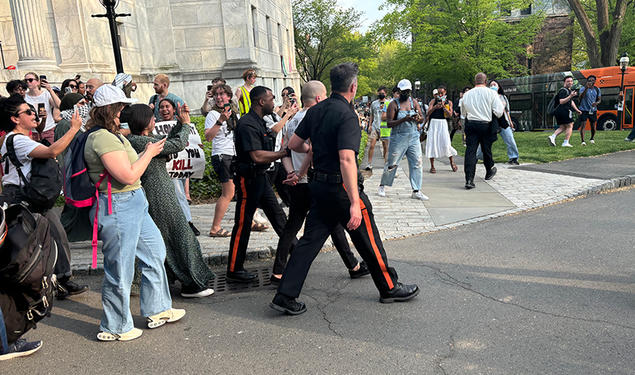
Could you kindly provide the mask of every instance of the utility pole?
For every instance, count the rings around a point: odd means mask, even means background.
[[[106,14],[91,15],[92,17],[99,18],[107,18],[109,22],[110,31],[117,73],[122,73],[124,72],[120,48],[119,37],[117,29],[116,18],[129,16],[132,14],[126,13],[118,14],[114,11],[120,0],[99,0],[101,4],[106,10]]]

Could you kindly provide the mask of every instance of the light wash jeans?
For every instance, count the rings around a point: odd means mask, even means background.
[[[413,190],[420,190],[422,183],[422,156],[421,145],[419,141],[419,134],[416,130],[416,126],[408,123],[405,123],[393,128],[391,135],[387,157],[381,179],[380,185],[385,186],[392,186],[398,166],[405,154],[408,162],[410,183]]]
[[[506,145],[508,158],[509,160],[513,159],[517,159],[519,156],[519,152],[514,138],[513,131],[510,127],[503,129],[501,128],[500,134],[501,138]],[[477,158],[481,160],[483,159],[482,151],[481,151],[480,144],[477,153]]]
[[[188,222],[192,222],[192,217],[189,205],[185,193],[185,179],[172,179],[175,189],[177,200]]]
[[[135,269],[135,256],[139,259],[138,265],[141,271],[140,296],[140,311],[142,316],[147,317],[169,309],[172,305],[167,276],[164,266],[166,250],[162,236],[148,212],[148,203],[144,192],[141,188],[133,191],[112,194],[112,214],[108,215],[108,197],[106,193],[99,193],[99,239],[103,240],[104,276],[102,287],[103,314],[101,319],[100,330],[114,334],[121,334],[129,331],[134,327],[130,307],[130,291]],[[90,218],[94,217],[96,206],[91,209]]]

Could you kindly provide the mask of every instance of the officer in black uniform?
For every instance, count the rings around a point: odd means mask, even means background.
[[[338,222],[347,229],[354,244],[370,271],[374,282],[380,293],[380,302],[386,303],[410,300],[420,292],[416,285],[405,285],[397,281],[397,272],[388,265],[386,255],[374,219],[370,202],[363,192],[362,179],[357,167],[357,153],[359,149],[361,135],[358,118],[351,105],[356,93],[358,68],[356,64],[346,63],[335,66],[329,74],[333,93],[330,98],[319,103],[308,110],[304,119],[289,142],[289,147],[298,152],[307,152],[309,147],[304,141],[311,139],[315,173],[310,186],[313,202],[306,220],[304,235],[297,244],[286,267],[278,290],[270,306],[275,310],[293,315],[301,314],[307,310],[305,304],[295,300],[299,295],[311,264]]]
[[[255,210],[259,207],[263,210],[277,234],[281,234],[286,223],[286,217],[265,174],[271,162],[290,154],[288,148],[274,153],[275,139],[275,134],[269,130],[263,117],[272,114],[274,109],[274,96],[269,88],[258,86],[250,90],[251,110],[238,121],[234,137],[237,159],[235,165],[235,173],[234,182],[236,189],[236,204],[235,221],[231,237],[228,260],[227,275],[227,281],[249,283],[255,279],[256,275],[245,270],[243,266],[251,230],[252,221]]]

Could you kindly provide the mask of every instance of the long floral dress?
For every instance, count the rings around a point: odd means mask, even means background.
[[[166,163],[169,155],[177,153],[185,148],[187,144],[191,125],[178,123],[171,131],[166,140],[163,151],[153,158],[141,179],[149,204],[149,212],[154,221],[161,232],[166,246],[166,264],[169,276],[173,276],[182,283],[182,288],[188,291],[201,291],[214,276],[202,256],[200,244],[191,229],[178,203],[173,184],[166,169]],[[155,136],[131,135],[127,138],[138,153],[144,152],[147,143],[158,141],[162,138]]]

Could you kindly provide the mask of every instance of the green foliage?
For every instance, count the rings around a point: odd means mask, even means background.
[[[358,165],[361,165],[365,155],[365,152],[368,140],[368,133],[362,130],[361,134],[360,147],[358,153]]]
[[[201,179],[190,179],[190,196],[197,201],[203,201],[218,198],[221,193],[221,185],[213,169],[211,162],[212,143],[205,141],[204,137],[205,131],[204,126],[205,118],[201,116],[192,116],[191,119],[201,137],[203,148],[205,155],[206,165],[203,178]]]

